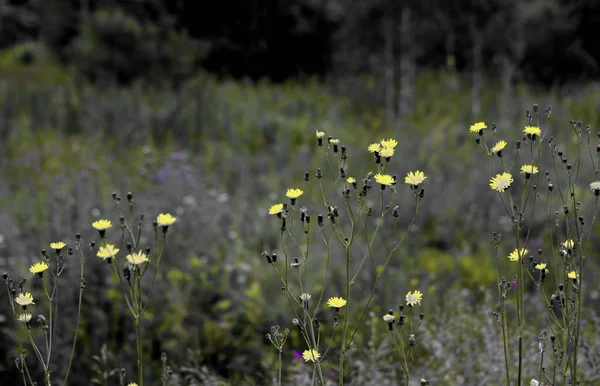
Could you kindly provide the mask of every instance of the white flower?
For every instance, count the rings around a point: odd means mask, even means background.
[[[539,382],[537,380],[533,379],[532,379],[530,383],[530,386],[539,386]]]

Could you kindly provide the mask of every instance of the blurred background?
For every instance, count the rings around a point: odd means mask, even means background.
[[[366,145],[391,136],[399,141],[395,162],[399,175],[418,168],[428,174],[427,193],[417,225],[381,285],[354,361],[358,364],[350,379],[353,384],[387,384],[398,370],[379,315],[401,303],[408,289],[422,289],[427,320],[414,373],[442,385],[494,383],[501,371],[502,350],[491,314],[495,309],[495,276],[490,257],[492,232],[509,232],[511,224],[487,184],[490,173],[467,130],[476,121],[496,122],[502,137],[513,144],[526,122],[526,108],[552,106],[552,117],[541,124],[570,158],[577,156],[570,118],[591,126],[593,138],[599,125],[600,2],[589,0],[263,0],[202,2],[193,0],[0,0],[0,270],[16,278],[29,277],[28,267],[52,241],[63,240],[71,246],[78,231],[88,243],[96,237],[90,221],[106,217],[119,221],[110,193],[134,192],[135,211],[150,218],[165,210],[180,218],[171,231],[159,283],[146,323],[149,378],[160,371],[160,353],[168,353],[176,384],[268,385],[272,383],[277,353],[264,337],[272,325],[290,326],[291,317],[277,280],[259,253],[278,250],[279,226],[265,212],[289,187],[302,186],[304,173],[321,166],[313,133],[318,129],[341,139],[353,158],[351,172],[358,176],[372,168]],[[89,384],[103,373],[124,366],[134,374],[134,331],[121,296],[102,260],[88,259],[84,317],[71,384]],[[17,385],[15,329],[6,291],[0,291],[0,384]],[[79,285],[75,259],[68,283],[63,284],[62,325],[54,361],[58,374],[66,365]],[[292,352],[305,348],[293,332],[284,355],[289,383],[301,384],[306,368]],[[532,250],[548,243],[544,213],[532,219]],[[589,344],[586,374],[600,374],[600,344]],[[582,162],[582,192],[594,177],[591,163]],[[410,218],[412,196],[398,195],[403,217]],[[598,309],[598,289],[588,292],[590,308]],[[594,312],[590,312],[587,327],[600,327]],[[530,330],[535,353],[539,330]],[[484,357],[476,366],[463,358]],[[367,289],[373,277],[360,277]],[[600,247],[596,231],[591,242]]]

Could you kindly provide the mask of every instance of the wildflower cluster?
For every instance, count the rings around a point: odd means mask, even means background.
[[[307,171],[304,176],[305,187],[294,186],[285,191],[285,199],[271,204],[267,213],[279,220],[280,244],[283,259],[279,259],[277,253],[264,251],[262,255],[271,266],[283,284],[283,289],[293,313],[292,322],[305,345],[300,357],[312,364],[315,377],[321,384],[325,384],[321,363],[334,355],[338,355],[338,371],[339,383],[343,384],[346,367],[344,359],[347,351],[353,347],[353,340],[370,306],[378,283],[394,255],[406,236],[407,231],[398,231],[400,206],[392,204],[396,198],[398,179],[391,171],[398,141],[394,139],[385,139],[367,146],[367,150],[373,157],[375,170],[371,170],[360,178],[352,173],[347,163],[349,152],[339,139],[330,136],[326,137],[324,131],[316,131],[316,142],[326,166],[311,173]],[[422,186],[427,177],[421,170],[408,171],[403,180],[410,188],[414,202],[412,219],[406,225],[408,229],[416,219],[421,201],[425,195],[425,190]],[[373,267],[371,287],[367,302],[358,313],[353,307],[353,285],[369,266]],[[321,314],[326,293],[332,291],[328,283],[331,279],[331,261],[340,259],[344,262],[344,282],[342,290],[332,294],[324,304],[332,313]],[[390,230],[391,248],[380,255],[368,247],[366,253],[359,252],[358,241],[367,236],[366,245],[377,243],[390,243],[382,239],[386,227]],[[406,300],[410,310],[420,304],[423,294],[416,290],[407,293]],[[395,339],[400,339],[410,348],[416,343],[414,331],[405,336],[395,335]],[[408,383],[409,377],[409,364],[406,360],[406,352],[399,350],[399,357]],[[324,321],[328,321],[332,329],[328,340],[322,339]],[[278,350],[282,350],[282,346],[276,343],[272,332],[268,337]],[[332,246],[337,243],[341,248],[343,255],[339,257]],[[322,241],[323,249],[319,249],[312,241],[316,238]],[[323,254],[323,261],[314,261],[313,254]],[[326,182],[329,176],[332,189],[328,189]],[[316,263],[319,267],[315,273],[310,272]],[[314,201],[317,209],[308,209]],[[357,320],[349,315],[357,312]]]
[[[578,374],[582,293],[582,277],[585,272],[586,246],[598,213],[600,150],[593,152],[591,128],[571,119],[571,141],[576,141],[578,152],[573,155],[575,162],[570,163],[558,140],[552,137],[546,138],[548,130],[541,130],[539,106],[534,105],[532,111],[527,111],[527,122],[511,153],[512,159],[508,160],[505,153],[508,141],[496,138],[501,131],[493,124],[492,138],[488,139],[486,133],[487,125],[483,122],[474,123],[468,130],[476,135],[475,142],[488,157],[492,175],[488,185],[496,193],[506,213],[512,221],[514,236],[508,238],[511,247],[506,259],[498,259],[505,238],[495,232],[493,242],[499,298],[499,311],[494,313],[501,331],[505,357],[505,384],[524,382],[523,365],[523,338],[520,333],[527,322],[525,309],[527,304],[533,304],[524,290],[530,284],[536,287],[540,301],[545,307],[552,332],[550,339],[552,350],[546,355],[546,329],[541,334],[537,343],[540,354],[540,371],[530,384],[557,384],[559,379],[565,384],[576,384],[582,380]],[[516,345],[519,356],[516,369],[512,368],[510,358],[511,333],[517,333]],[[532,225],[538,217],[538,212],[545,217],[548,226],[538,235]],[[579,149],[586,146],[590,155],[591,173],[587,174]],[[533,238],[547,242],[546,246],[530,253],[529,244]],[[578,187],[582,178],[593,194],[585,194]],[[513,271],[511,281],[500,275],[501,268]],[[507,310],[512,304],[516,310],[515,321]],[[551,117],[551,107],[545,110],[547,118]],[[544,157],[544,149],[548,149],[549,159]],[[517,179],[516,168],[523,177]],[[541,189],[545,179],[546,189]]]

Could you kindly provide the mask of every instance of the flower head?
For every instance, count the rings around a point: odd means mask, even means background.
[[[530,174],[537,174],[539,170],[538,169],[536,166],[532,165],[523,165],[521,168],[521,173]]]
[[[340,140],[338,139],[333,138],[328,142],[333,145],[338,145],[340,142]]]
[[[287,189],[286,196],[291,199],[295,199],[299,197],[303,194],[303,191],[300,189]]]
[[[379,151],[381,149],[381,145],[378,143],[373,143],[368,146],[368,152],[374,153]]]
[[[534,135],[540,136],[541,135],[541,131],[539,127],[533,126],[526,126],[523,131],[523,133],[529,136]]]
[[[277,203],[279,204],[275,204],[270,207],[268,213],[271,215],[275,215],[279,214],[283,211],[284,207],[285,206],[281,203]]]
[[[385,158],[389,158],[393,156],[394,154],[394,148],[390,147],[383,147],[379,152],[380,156],[381,156]]]
[[[308,293],[303,293],[300,295],[300,299],[304,301],[306,301],[310,300],[312,296]]]
[[[575,245],[574,241],[571,239],[569,239],[560,244],[562,247],[566,249],[573,249]]]
[[[148,259],[146,254],[140,251],[137,252],[132,254],[127,254],[126,258],[129,263],[133,265],[139,265],[145,262],[149,262],[149,259]]]
[[[126,386],[138,386],[138,384],[136,383],[130,383]]]
[[[27,292],[28,293],[21,293],[15,297],[15,302],[18,304],[24,307],[28,305],[35,304],[33,300],[33,297],[31,293]]]
[[[383,320],[387,323],[393,323],[395,320],[395,318],[393,314],[388,314],[390,313],[383,315]]]
[[[112,224],[110,220],[102,219],[100,220],[98,220],[92,223],[92,227],[100,231],[103,231],[112,227]]]
[[[497,153],[504,149],[506,147],[507,143],[507,142],[503,140],[499,140],[491,149],[491,150],[493,153]]]
[[[486,125],[484,122],[477,122],[470,126],[470,130],[469,131],[473,133],[478,133],[482,130],[488,127]]]
[[[423,295],[420,291],[416,290],[417,291],[409,291],[406,296],[406,302],[408,306],[420,305],[421,300]]]
[[[397,140],[393,139],[389,138],[391,139],[382,139],[380,143],[383,148],[392,148],[392,149],[396,147],[398,143]]]
[[[590,189],[594,192],[596,196],[600,195],[600,181],[595,181],[591,183],[590,184]]]
[[[50,243],[50,247],[58,252],[67,245],[64,242],[60,241],[56,242],[54,242]]]
[[[524,248],[519,249],[521,250],[516,249],[509,254],[508,259],[513,262],[515,262],[519,260],[525,256],[528,252],[528,250]]]
[[[574,271],[570,271],[567,276],[568,276],[569,279],[577,279],[577,275],[578,276],[576,272]]]
[[[316,130],[316,138],[318,139],[322,139],[324,137],[325,133],[322,131]]]
[[[416,186],[420,184],[427,178],[422,171],[417,170],[417,171],[408,173],[405,178],[405,183],[411,185]]]
[[[40,274],[40,275],[46,270],[50,267],[49,266],[45,261],[40,261],[42,262],[37,262],[32,265],[31,266],[29,270],[31,274]]]
[[[539,386],[539,382],[537,380],[533,379],[532,379],[530,383],[530,386]]]
[[[498,174],[494,177],[490,179],[490,184],[489,184],[492,189],[497,191],[499,192],[503,192],[510,187],[511,184],[514,180],[511,174],[506,172],[505,172],[501,174]]]
[[[393,177],[390,175],[377,173],[374,177],[376,182],[382,185],[383,186],[389,186],[393,185],[395,181]]]
[[[546,268],[547,264],[543,263],[539,263],[535,265],[535,269],[542,270]]]
[[[110,244],[106,244],[106,246],[101,246],[98,251],[96,256],[105,260],[114,258],[119,251],[119,249],[114,247],[114,245]]]
[[[302,356],[306,363],[310,361],[315,362],[319,359],[321,355],[320,354],[317,350],[313,349],[309,349],[311,350],[304,350],[302,354]]]
[[[163,227],[172,225],[177,219],[175,217],[168,213],[160,213],[157,217],[156,221],[158,225]]]
[[[327,306],[332,308],[336,308],[338,310],[343,307],[347,304],[347,301],[344,299],[340,297],[332,297],[328,299]]]
[[[348,177],[346,181],[348,182],[346,183],[352,184],[356,183],[356,179],[352,177]]]
[[[32,314],[28,312],[24,312],[20,314],[19,313],[18,319],[20,322],[27,323],[31,320],[32,316]]]

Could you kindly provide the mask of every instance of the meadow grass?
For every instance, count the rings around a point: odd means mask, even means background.
[[[159,381],[169,367],[171,384],[217,383],[246,384],[294,383],[395,384],[400,379],[418,384],[421,378],[437,385],[476,384],[510,378],[512,385],[537,380],[563,385],[571,376],[593,385],[599,366],[593,359],[600,350],[593,342],[598,293],[594,286],[585,286],[585,274],[599,267],[592,257],[595,238],[593,192],[588,188],[599,162],[588,161],[586,126],[589,122],[591,154],[595,156],[598,94],[591,88],[570,95],[534,93],[520,86],[508,111],[501,111],[496,84],[486,84],[482,117],[471,117],[468,84],[456,74],[456,82],[447,82],[447,74],[424,72],[417,82],[416,112],[399,127],[386,123],[378,100],[355,99],[335,85],[290,83],[279,85],[218,81],[202,73],[176,91],[151,88],[141,83],[128,87],[94,87],[70,76],[37,82],[3,80],[0,91],[2,151],[3,252],[0,266],[18,283],[20,276],[35,281],[27,271],[50,241],[61,240],[74,247],[78,231],[86,241],[95,236],[89,225],[111,211],[113,191],[135,191],[137,213],[172,212],[179,220],[168,241],[143,323],[148,333],[143,340],[145,382]],[[119,382],[123,370],[134,378],[140,357],[135,323],[129,323],[127,301],[99,258],[90,259],[84,299],[78,308],[80,285],[62,286],[61,325],[74,327],[82,314],[69,383]],[[405,240],[386,264],[385,242],[369,255],[369,242],[357,236],[349,253],[344,238],[353,233],[344,190],[350,188],[352,203],[361,207],[347,176],[355,177],[359,186],[372,170],[372,192],[389,194],[391,189],[381,191],[374,177],[379,171],[366,146],[386,138],[398,140],[391,162],[401,182],[393,204],[373,205],[372,223],[355,220],[355,230],[377,226],[376,217],[386,212],[377,235],[383,240],[396,240],[401,229],[407,230]],[[3,347],[16,347],[2,358],[2,377],[17,385],[23,379],[13,361],[21,354],[10,309],[10,294],[0,294]],[[311,232],[326,233],[310,242],[310,256],[304,264],[303,253],[283,252],[281,239],[293,250],[293,239],[304,240],[299,204],[311,209]],[[296,207],[287,202],[291,219],[285,230],[266,213],[289,187],[303,190]],[[57,374],[67,370],[73,340],[60,325],[54,341],[53,368]],[[406,172],[425,170],[425,199],[414,222],[415,196],[402,182]],[[509,191],[519,209],[501,203],[509,192],[495,192],[487,186],[491,177],[503,171],[502,159],[515,180]],[[319,201],[321,187],[314,185],[314,198],[304,179],[306,170],[313,185],[317,167],[335,184],[322,189],[335,205]],[[531,123],[523,110],[534,102],[553,106],[551,120]],[[315,130],[342,140],[337,154],[316,146]],[[488,149],[482,159],[469,126],[484,119],[488,127],[479,145]],[[541,126],[544,142],[521,140],[524,126]],[[536,188],[518,172],[525,161],[538,168]],[[80,283],[80,273],[71,258],[63,274],[64,283]],[[531,250],[519,268],[505,256],[518,247]],[[501,161],[489,151],[495,143],[492,132],[508,142]],[[406,294],[418,290],[424,294],[419,311],[406,306]],[[553,294],[575,303],[577,308],[548,309]],[[307,365],[294,352],[315,349],[323,356]],[[260,252],[277,253],[280,273],[265,269],[268,260]],[[323,307],[329,297],[343,298],[347,303],[338,312]],[[421,311],[425,316],[416,334],[398,323],[408,312],[414,328],[419,324]],[[563,258],[561,244],[570,238],[582,246]],[[45,361],[32,362],[31,373],[42,384]],[[290,282],[293,258],[298,257],[303,276]],[[560,149],[579,176],[576,181],[557,154]],[[345,179],[340,177],[341,145],[346,146]],[[584,216],[586,237],[576,237],[580,215]],[[552,171],[553,195],[548,199],[546,170]],[[577,283],[567,275],[582,268],[582,256],[588,256]],[[328,206],[337,206],[338,220],[333,226]],[[303,293],[311,293],[308,311],[299,300]],[[359,266],[364,255],[366,260],[356,277],[346,278]],[[537,147],[547,155],[526,159]],[[289,331],[284,343],[271,326],[279,325],[279,335]],[[471,355],[481,355],[485,363],[472,363]],[[537,264],[547,264],[544,282]],[[324,228],[318,227],[318,213],[323,214]],[[517,201],[527,191],[527,206]],[[573,116],[585,124],[568,124]],[[298,290],[301,281],[310,291]],[[328,266],[327,280],[320,279]],[[523,149],[514,150],[518,139]],[[338,328],[331,324],[337,314]]]

